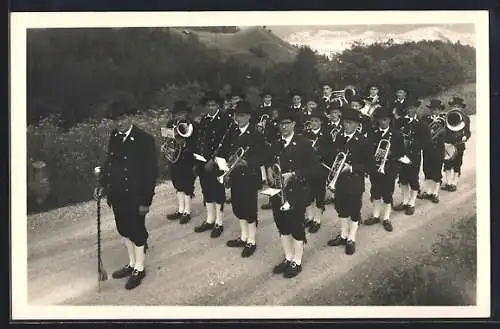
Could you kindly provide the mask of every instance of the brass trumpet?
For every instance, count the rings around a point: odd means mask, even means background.
[[[326,182],[326,188],[333,193],[335,193],[336,185],[337,182],[340,175],[341,174],[345,164],[349,152],[345,152],[339,152],[336,156],[334,162],[331,167],[323,163],[321,163],[325,168],[329,169],[329,173]]]
[[[381,139],[378,144],[374,157],[376,162],[379,163],[377,170],[378,173],[385,174],[385,166],[388,158],[389,152],[391,145],[390,139]]]
[[[281,197],[281,211],[285,211],[289,209],[286,205],[287,205],[287,199],[285,191],[288,181],[285,181],[284,176],[281,169],[281,164],[280,159],[278,156],[275,163],[270,167],[269,172],[268,179],[268,183],[271,188],[279,190],[279,193]]]

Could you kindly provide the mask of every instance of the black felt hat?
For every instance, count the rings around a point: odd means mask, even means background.
[[[222,98],[217,92],[213,91],[209,91],[205,93],[205,95],[201,98],[200,102],[203,106],[204,105],[209,101],[214,101],[218,104],[220,104],[222,102]]]
[[[113,120],[125,115],[134,115],[137,113],[137,109],[125,99],[119,99],[112,102],[106,114],[106,117]]]
[[[173,106],[172,113],[175,114],[181,112],[183,112],[192,113],[192,109],[186,101],[182,100],[178,100],[176,101],[175,101]]]
[[[442,104],[441,100],[437,99],[433,99],[429,101],[431,103],[425,106],[429,108],[430,109],[438,109],[442,110],[446,107]]]
[[[463,108],[467,107],[466,106],[465,102],[464,104],[464,99],[459,97],[453,97],[453,99],[447,103],[451,106],[459,106]]]
[[[297,116],[294,112],[289,110],[290,109],[284,109],[279,111],[278,120],[278,122],[281,122],[285,120],[290,120],[294,122],[298,121],[297,120]]]
[[[373,118],[376,119],[392,118],[393,117],[393,113],[387,108],[378,108],[377,110],[376,108],[374,115],[373,113]]]
[[[241,101],[243,102],[238,102],[238,103],[235,108],[234,111],[235,114],[250,114],[252,113],[252,109],[251,105],[247,102],[245,101]]]
[[[342,120],[346,121],[350,121],[361,122],[361,116],[359,112],[355,110],[350,109],[346,109],[342,114]]]

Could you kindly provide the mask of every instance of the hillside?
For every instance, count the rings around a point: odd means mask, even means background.
[[[194,30],[189,28],[184,28],[172,29],[185,34],[188,32],[196,35],[203,44],[210,48],[214,48],[219,50],[223,58],[226,59],[233,57],[251,65],[255,65],[262,67],[266,65],[292,61],[295,57],[297,53],[297,49],[279,37],[265,29],[258,27],[254,27],[241,30],[235,33],[216,33]]]

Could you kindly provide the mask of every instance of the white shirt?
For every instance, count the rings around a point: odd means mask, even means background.
[[[405,118],[410,119],[409,121],[410,123],[414,120],[416,119],[416,115],[415,115],[412,117],[411,117],[407,115],[405,115]]]
[[[270,102],[268,103],[263,103],[263,107],[271,107],[272,105],[272,103]]]
[[[347,138],[346,143],[350,141],[350,140],[353,136],[355,133],[356,132],[354,132],[350,134],[344,133],[344,137]]]
[[[290,143],[293,138],[294,134],[294,131],[291,135],[285,138],[282,137],[283,140],[285,140],[285,144],[284,147],[286,148]]]
[[[321,129],[322,128],[318,128],[314,130],[311,131],[315,134],[318,134]]]
[[[383,129],[379,128],[381,129],[378,130],[382,132],[382,136],[383,136],[388,132],[389,128],[388,126],[387,128]]]
[[[243,127],[239,127],[240,132],[240,136],[245,133],[249,126],[249,123],[246,123],[248,124]]]
[[[123,138],[122,142],[124,142],[128,137],[129,136],[132,129],[132,125],[130,125],[130,126],[126,132],[125,131],[125,136]]]
[[[340,123],[341,120],[336,121],[334,122],[335,121],[331,121],[334,126],[335,124],[336,128]]]

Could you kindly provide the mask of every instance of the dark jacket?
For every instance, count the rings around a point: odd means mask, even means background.
[[[107,159],[103,166],[99,180],[100,185],[106,189],[108,197],[108,202],[112,203],[114,197],[126,193],[135,197],[140,205],[150,206],[153,198],[158,174],[156,148],[154,138],[148,133],[133,125],[130,134],[124,142],[116,129],[112,131],[108,147]]]
[[[421,152],[425,145],[429,143],[430,137],[430,132],[422,122],[419,118],[413,119],[410,123],[410,119],[404,116],[394,121],[394,127],[404,135],[402,136],[406,139],[405,146],[405,151],[407,156],[411,159],[413,163],[420,163]],[[405,138],[404,134],[408,134]]]
[[[333,146],[330,161],[327,165],[331,167],[338,153],[341,152],[347,153],[346,163],[352,166],[352,172],[346,171],[340,174],[336,185],[336,189],[339,193],[356,194],[363,193],[365,189],[364,179],[365,174],[368,170],[371,159],[370,149],[366,138],[360,133],[356,131],[352,138],[346,143],[344,133],[339,134]]]
[[[378,166],[382,162],[375,162],[375,154],[378,147],[379,143],[382,139],[387,139],[390,143],[389,151],[386,163],[384,169],[387,174],[396,174],[399,168],[399,164],[398,159],[405,155],[405,151],[403,138],[400,132],[396,130],[392,127],[389,127],[388,131],[382,136],[383,132],[378,129],[369,131],[367,139],[370,147],[370,160],[367,165],[367,167],[370,173],[374,173],[378,170]]]

